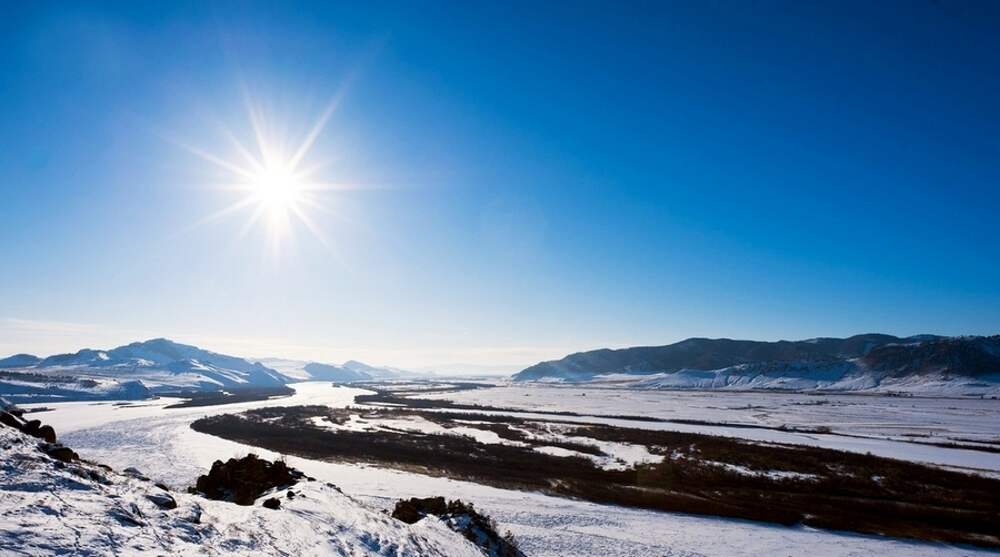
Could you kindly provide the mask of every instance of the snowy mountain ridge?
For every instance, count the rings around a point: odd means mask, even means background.
[[[800,341],[763,342],[722,339],[689,339],[672,345],[595,351],[573,354],[561,360],[536,364],[515,375],[515,381],[598,382],[643,389],[718,389],[741,390],[759,389],[900,392],[917,394],[989,396],[1000,395],[1000,336],[980,337],[941,337],[930,335],[902,338],[885,335],[860,335],[844,339],[823,338]]]
[[[73,353],[55,355],[44,358],[22,355],[4,359],[0,366],[0,395],[6,395],[16,402],[26,402],[32,395],[41,400],[73,400],[103,398],[146,398],[151,394],[181,391],[232,391],[282,388],[291,379],[268,367],[237,357],[217,353],[159,338],[141,342],[136,342],[108,350],[83,349]]]
[[[73,353],[59,354],[42,358],[28,354],[20,354],[0,359],[0,393],[16,403],[71,400],[117,399],[138,399],[157,394],[185,391],[240,391],[281,390],[289,383],[312,380],[333,381],[340,383],[416,377],[420,374],[394,368],[373,366],[352,360],[340,365],[276,358],[251,359],[222,354],[161,338],[157,338],[105,350],[85,348]]]
[[[354,360],[349,360],[340,365],[312,361],[277,358],[258,358],[254,361],[278,371],[285,376],[299,381],[318,380],[326,380],[344,383],[360,381],[384,380],[425,377],[433,373],[419,373],[387,366],[374,366]]]

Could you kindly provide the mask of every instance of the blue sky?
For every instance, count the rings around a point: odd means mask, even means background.
[[[769,339],[848,335],[862,332],[992,334],[1000,323],[1000,75],[1000,11],[995,3],[729,2],[441,4],[219,3],[11,3],[0,28],[0,259],[0,352],[54,352],[160,336],[247,355],[278,355],[335,362],[350,358],[402,366],[466,363],[515,367],[582,349],[671,342],[692,336]],[[338,103],[305,158],[323,164],[316,178],[346,186],[316,194],[322,208],[307,208],[318,235],[294,219],[277,248],[270,229],[245,209],[205,221],[246,194],[216,187],[228,171],[193,153],[192,148],[236,162],[241,158],[227,132],[252,150],[254,137],[247,104],[265,121],[269,136],[296,141],[307,134],[333,98]]]

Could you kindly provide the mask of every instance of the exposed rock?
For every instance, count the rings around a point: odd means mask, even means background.
[[[79,455],[69,448],[57,443],[42,443],[39,447],[44,453],[57,460],[63,462],[72,462],[79,459]]]
[[[187,517],[187,521],[196,524],[201,524],[201,518],[203,514],[203,510],[199,505],[195,504],[191,508],[189,516]]]
[[[432,497],[430,498],[413,498],[406,500],[401,500],[397,502],[391,516],[408,524],[414,524],[429,514],[440,516],[447,514],[448,508],[446,501],[444,497]]]
[[[231,458],[228,462],[217,461],[213,464],[209,474],[198,477],[195,489],[208,498],[226,500],[243,505],[252,505],[257,498],[272,488],[292,486],[304,476],[300,471],[290,468],[282,461],[270,462],[259,458],[253,453],[241,459]]]
[[[272,497],[265,500],[262,504],[263,507],[270,509],[276,510],[280,508],[281,504],[280,500],[276,498]]]
[[[104,485],[110,485],[114,483],[107,478],[107,477],[96,470],[88,470],[88,478]]]
[[[429,498],[414,498],[397,501],[391,516],[408,524],[415,523],[429,515],[437,516],[449,527],[480,547],[486,555],[501,557],[525,557],[523,553],[519,550],[513,537],[509,532],[502,536],[497,532],[497,525],[493,519],[477,512],[472,504],[456,500],[446,502],[443,496]]]
[[[54,428],[48,425],[42,425],[38,430],[36,437],[43,439],[46,443],[56,443],[57,437]]]
[[[28,421],[24,423],[21,430],[25,433],[31,435],[35,437],[39,437],[38,432],[41,426],[41,421],[36,419]]]
[[[0,423],[9,427],[11,427],[20,431],[23,430],[23,422],[17,417],[13,414],[5,410],[0,412]]]
[[[116,507],[110,510],[109,514],[121,524],[125,526],[136,526],[140,527],[145,525],[145,523],[142,519],[143,517],[140,509],[133,503],[128,508],[120,507]]]
[[[139,470],[134,467],[130,467],[123,470],[124,474],[137,479],[145,481],[150,481],[150,479]]]
[[[74,466],[69,468],[70,473],[80,478],[96,482],[105,485],[110,485],[113,483],[106,477],[98,471],[87,466]]]
[[[160,508],[166,510],[177,509],[177,502],[171,495],[164,493],[155,493],[153,494],[147,494],[146,497],[152,502]]]
[[[43,440],[49,443],[56,443],[56,434],[54,429],[50,426],[46,425],[42,425],[41,421],[36,419],[26,421],[22,418],[23,414],[23,410],[8,404],[4,400],[3,410],[0,410],[0,423],[18,430],[24,433]]]

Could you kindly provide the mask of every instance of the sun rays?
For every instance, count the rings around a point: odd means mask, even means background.
[[[324,193],[344,186],[324,181],[317,174],[325,165],[308,162],[310,153],[338,104],[339,94],[327,106],[310,126],[299,142],[289,142],[285,134],[278,132],[279,123],[267,118],[261,109],[245,95],[245,103],[253,137],[251,145],[240,140],[228,127],[222,130],[237,157],[233,159],[178,142],[180,146],[216,168],[227,176],[223,182],[212,184],[216,188],[232,192],[238,197],[234,202],[200,220],[196,225],[241,214],[247,215],[240,235],[245,236],[256,226],[264,224],[272,251],[277,254],[283,242],[292,236],[296,228],[304,228],[320,243],[329,248],[327,237],[314,215],[318,212],[331,213],[323,201]]]

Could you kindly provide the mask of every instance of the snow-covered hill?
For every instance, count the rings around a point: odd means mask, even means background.
[[[112,378],[98,377],[94,378],[0,371],[0,394],[15,403],[76,401],[91,400],[136,400],[151,397],[151,392],[140,380],[120,380]]]
[[[301,482],[293,486],[294,498],[288,498],[288,489],[278,488],[260,497],[253,506],[243,506],[177,491],[169,491],[144,478],[139,471],[118,472],[99,465],[77,460],[60,461],[43,451],[43,442],[7,426],[0,427],[0,553],[35,555],[116,555],[131,554],[170,555],[307,555],[483,557],[478,548],[433,516],[410,525],[363,505],[330,484],[317,481]],[[267,497],[279,497],[282,507],[273,511],[260,505]]]
[[[263,365],[278,371],[283,375],[293,379],[301,381],[320,380],[347,383],[359,381],[384,380],[424,377],[434,375],[428,372],[423,374],[390,367],[373,366],[354,360],[350,360],[340,365],[308,361],[277,358],[259,358],[254,360]]]
[[[366,375],[372,379],[379,380],[404,379],[410,379],[431,376],[433,373],[421,373],[410,371],[388,366],[373,366],[354,360],[350,360],[339,366],[344,369],[359,374]]]
[[[12,356],[4,358],[0,358],[0,369],[28,367],[36,365],[42,360],[36,356],[28,354],[17,354]]]
[[[0,394],[15,403],[105,399],[135,399],[157,394],[181,391],[240,391],[279,390],[290,382],[318,380],[342,383],[375,380],[410,379],[429,375],[388,367],[372,366],[352,359],[341,365],[277,358],[248,359],[218,353],[159,338],[141,342],[136,342],[109,350],[83,349],[74,353],[60,354],[42,358],[28,354],[20,354],[0,359]]]
[[[213,391],[219,390],[236,391],[280,388],[291,379],[263,365],[241,358],[217,353],[161,338],[130,344],[109,350],[84,349],[74,353],[49,356],[30,365],[2,366],[8,372],[0,374],[0,394],[20,396],[14,402],[21,402],[27,394],[33,393],[50,398],[74,399],[85,398],[101,398],[109,392],[122,389],[137,382],[152,393],[182,390]],[[18,362],[31,362],[31,357],[20,355]],[[135,398],[139,390],[131,389],[127,398]],[[31,383],[32,389],[26,389],[24,383]]]
[[[188,378],[191,383],[211,388],[212,385],[229,388],[278,386],[287,382],[287,378],[274,370],[238,357],[225,355],[161,338],[141,342],[137,342],[106,351],[86,349],[74,353],[51,356],[42,360],[34,369],[71,368],[86,370],[110,370],[116,377],[127,376],[147,376],[166,371],[170,376]],[[179,381],[169,381],[170,386],[177,385]]]
[[[693,389],[831,391],[856,391],[912,394],[934,396],[1000,396],[1000,373],[977,378],[939,373],[893,377],[866,368],[856,361],[812,364],[800,362],[796,363],[748,364],[714,370],[694,370],[686,369],[671,373],[661,373],[637,378],[633,376],[596,376],[594,382],[614,381],[632,388],[649,389]]]
[[[1000,396],[1000,336],[948,338],[924,335],[902,339],[885,335],[860,335],[846,339],[815,339],[804,341],[775,343],[721,339],[692,339],[668,346],[595,351],[570,355],[561,360],[537,364],[516,375],[515,380],[613,383],[620,386],[649,389],[721,389],[738,390],[761,389],[896,392],[929,395],[962,396]]]

